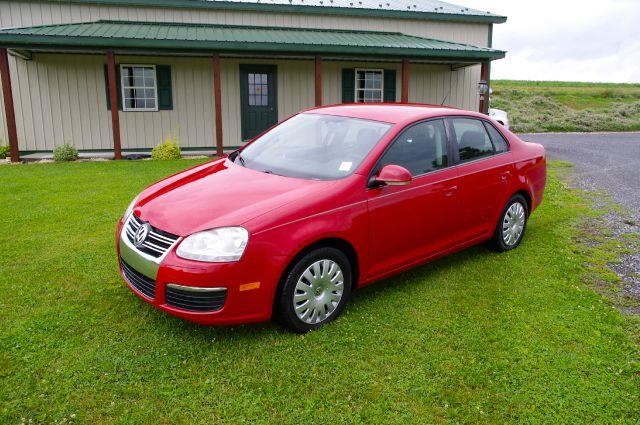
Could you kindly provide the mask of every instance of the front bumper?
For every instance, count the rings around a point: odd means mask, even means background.
[[[138,251],[122,234],[123,223],[121,219],[117,229],[116,239],[121,277],[138,297],[157,308],[178,317],[201,324],[210,325],[229,325],[265,321],[271,318],[274,295],[286,258],[274,256],[267,256],[248,250],[240,261],[228,263],[207,263],[183,259],[175,255],[175,244],[162,258],[154,259]],[[211,304],[216,310],[202,311],[193,305],[200,306],[204,303],[199,299],[185,308],[176,307],[175,296],[175,289],[182,290],[192,290],[196,292],[207,292],[217,303]],[[138,282],[132,282],[131,269],[141,275],[146,284],[141,286]],[[124,273],[123,267],[128,268],[129,273]],[[195,298],[187,295],[190,300]]]

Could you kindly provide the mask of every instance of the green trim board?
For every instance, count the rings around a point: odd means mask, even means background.
[[[77,48],[92,49],[141,49],[194,51],[243,52],[279,52],[313,54],[332,54],[375,55],[389,57],[432,58],[444,58],[478,60],[490,60],[503,58],[506,52],[489,48],[420,37],[394,32],[266,27],[225,25],[120,21],[101,20],[92,22],[35,26],[0,30],[0,45],[8,47],[19,47],[27,50]]]
[[[284,13],[291,13],[377,17],[479,23],[506,23],[507,17],[435,0],[280,0],[271,0],[267,3],[259,0],[48,0],[51,2],[96,5],[110,5],[134,7],[151,7],[174,8],[226,10]]]
[[[216,146],[204,146],[202,147],[180,147],[181,151],[185,152],[202,151],[211,150],[215,154]],[[122,153],[133,152],[151,152],[153,148],[122,148],[121,151]],[[20,155],[22,156],[41,153],[52,153],[52,150],[21,150]],[[82,149],[77,151],[80,153],[87,153],[94,152],[98,153],[109,152],[113,152],[113,149]],[[223,146],[224,151],[231,150],[235,150],[240,148],[245,145],[236,145],[232,146]]]

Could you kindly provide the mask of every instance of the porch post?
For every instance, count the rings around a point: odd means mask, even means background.
[[[489,96],[490,78],[489,69],[490,61],[485,61],[481,63],[481,75],[480,77],[481,81],[485,81],[487,85],[487,93],[481,96],[479,108],[479,112],[486,114],[488,114]]]
[[[323,89],[322,80],[322,58],[320,55],[316,55],[315,58],[315,107],[322,106],[322,93]]]
[[[114,153],[114,159],[118,160],[122,159],[121,152],[121,141],[119,117],[118,106],[118,98],[116,80],[116,74],[115,55],[113,51],[107,51],[107,59],[109,90],[110,107],[112,126]]]
[[[12,92],[11,81],[8,58],[7,49],[5,48],[0,48],[0,71],[2,82],[2,86],[5,110],[5,114],[8,132],[11,162],[20,162],[19,154],[17,134],[14,105]]]
[[[214,99],[216,138],[216,153],[218,157],[222,157],[224,153],[223,150],[223,134],[222,121],[221,98],[221,81],[220,58],[218,53],[214,53],[212,57],[214,86]]]
[[[402,62],[402,76],[401,99],[401,103],[408,103],[409,95],[409,90],[410,64],[409,59],[404,58]]]

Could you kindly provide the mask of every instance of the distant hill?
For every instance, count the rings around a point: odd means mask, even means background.
[[[511,130],[515,132],[558,132],[629,131],[640,130],[640,84],[594,83],[572,82],[536,81],[493,80],[492,85],[493,94],[491,100],[491,107],[505,110],[509,115]]]

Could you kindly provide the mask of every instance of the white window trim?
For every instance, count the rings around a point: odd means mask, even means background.
[[[384,69],[360,68],[355,68],[354,79],[354,103],[384,103]],[[366,90],[364,89],[358,89],[357,85],[358,81],[358,72],[366,72],[369,71],[381,72],[381,87],[379,90],[381,91],[381,102],[358,102],[358,92]],[[373,89],[374,91],[379,89]],[[367,90],[372,90],[372,89],[366,89]]]
[[[122,105],[122,110],[125,112],[153,112],[159,110],[159,102],[157,89],[158,84],[156,68],[156,65],[146,64],[120,64],[120,70]],[[140,67],[151,68],[153,69],[154,87],[154,92],[156,108],[131,108],[126,106],[125,97],[125,86],[122,71],[124,67]]]

